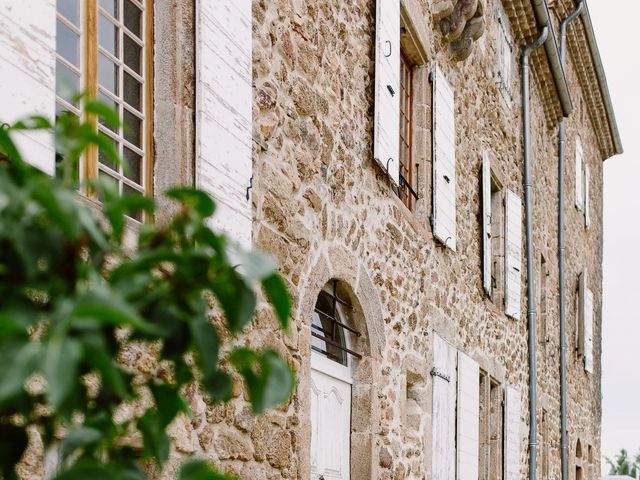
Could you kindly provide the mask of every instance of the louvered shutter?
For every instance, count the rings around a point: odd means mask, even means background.
[[[457,406],[457,480],[477,480],[479,469],[479,417],[480,413],[479,406],[479,364],[463,352],[458,352],[458,383]]]
[[[432,465],[433,480],[450,480],[455,478],[456,457],[455,453],[456,399],[456,351],[451,346],[438,336],[434,335],[433,347],[434,351],[434,363],[432,373],[433,390],[432,435],[433,444]]]
[[[435,237],[452,250],[456,251],[456,158],[455,154],[456,142],[454,104],[454,94],[441,70],[435,65],[432,72],[433,96],[433,231]]]
[[[212,225],[224,231],[244,247],[251,246],[252,206],[249,189],[252,176],[252,0],[218,0],[214,1],[198,0],[196,9],[196,184],[215,198],[217,202],[217,209]]]
[[[584,204],[583,183],[583,148],[579,137],[576,141],[575,175],[575,204],[578,209],[582,210]]]
[[[585,224],[586,228],[589,228],[591,224],[590,215],[590,168],[587,166],[585,166],[585,193],[584,206]]]
[[[399,157],[400,133],[399,129],[400,111],[400,0],[377,0],[376,19],[375,107],[374,140],[374,158],[389,175],[395,184],[399,185]]]
[[[491,209],[491,178],[490,159],[488,153],[484,152],[483,156],[482,171],[482,211],[483,255],[483,286],[488,295],[492,293],[492,251],[491,218],[492,214]]]
[[[505,261],[506,277],[505,300],[505,311],[507,315],[515,319],[520,319],[521,315],[521,270],[522,262],[521,258],[522,254],[522,206],[520,198],[513,191],[507,190],[505,198],[505,209],[506,213],[505,230]]]
[[[53,120],[55,115],[56,2],[52,0],[34,2],[22,0],[2,0],[0,7],[0,61],[2,65],[2,72],[0,76],[0,123],[12,123],[29,115],[38,114]],[[14,139],[24,159],[41,170],[51,175],[55,173],[55,150],[52,135],[48,132],[41,131],[15,134]]]
[[[504,411],[505,419],[504,465],[505,476],[505,480],[521,480],[521,463],[522,433],[521,429],[522,421],[522,414],[521,393],[516,389],[507,385],[505,392],[505,407]]]

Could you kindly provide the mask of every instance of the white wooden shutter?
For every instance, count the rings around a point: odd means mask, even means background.
[[[399,184],[399,151],[400,87],[400,0],[377,0],[376,19],[375,106],[374,141],[374,158],[389,175],[395,185]]]
[[[585,166],[585,186],[584,184],[585,192],[584,206],[585,224],[586,228],[589,228],[591,224],[590,213],[590,170],[589,166]]]
[[[579,324],[578,328],[579,344],[579,350],[584,358],[585,370],[590,373],[593,373],[593,329],[594,307],[593,294],[588,285],[588,279],[587,270],[585,269],[580,276],[578,298],[579,296]]]
[[[215,198],[217,202],[217,209],[212,225],[222,230],[246,248],[251,245],[252,205],[249,188],[252,176],[252,0],[198,0],[196,12],[196,184]]]
[[[592,374],[594,370],[593,339],[594,304],[593,297],[593,292],[588,288],[585,293],[586,298],[585,303],[585,352],[584,354],[585,370],[586,371]]]
[[[575,173],[575,204],[578,209],[582,210],[584,204],[583,183],[583,149],[580,138],[576,138],[576,143]]]
[[[56,4],[55,0],[28,1],[24,0],[1,0],[0,5],[0,62],[2,66],[0,77],[0,123],[12,123],[29,115],[38,114],[53,120],[55,115],[55,94]],[[33,165],[47,173],[53,175],[55,171],[55,150],[52,136],[49,131],[19,133],[13,137],[24,159]]]
[[[506,273],[505,278],[506,282],[505,295],[505,311],[507,315],[515,319],[520,319],[521,315],[521,272],[522,262],[521,258],[522,254],[522,204],[520,199],[516,194],[509,190],[507,190],[505,198],[505,210],[506,214],[505,229],[505,267]]]
[[[457,409],[457,480],[478,480],[479,466],[479,417],[480,413],[479,406],[479,364],[462,352],[458,352],[458,384]]]
[[[504,462],[505,480],[521,480],[521,462],[522,440],[522,400],[520,391],[511,386],[506,386],[505,395],[505,423]]]
[[[491,201],[491,178],[490,159],[486,150],[483,155],[482,174],[482,211],[483,255],[483,286],[488,295],[492,293],[492,243],[491,226],[492,222]]]
[[[438,336],[434,335],[433,345],[434,353],[434,362],[432,372],[433,391],[432,434],[432,480],[450,480],[455,478],[456,458],[455,452],[456,396],[456,350]]]
[[[437,65],[434,65],[432,74],[433,94],[433,210],[433,230],[435,237],[452,250],[456,251],[456,157],[455,153],[456,145],[454,94],[444,75]]]

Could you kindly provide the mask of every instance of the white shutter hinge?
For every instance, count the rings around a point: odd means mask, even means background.
[[[430,372],[430,376],[435,376],[443,379],[448,382],[451,382],[451,377],[442,372],[441,372],[435,367],[433,367]]]

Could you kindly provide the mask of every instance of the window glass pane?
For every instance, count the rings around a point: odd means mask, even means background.
[[[140,38],[141,36],[141,10],[130,0],[124,0],[124,25],[133,33]]]
[[[141,165],[142,157],[132,150],[126,147],[124,149],[124,175],[131,180],[137,183],[137,184],[141,184]]]
[[[139,75],[141,72],[141,47],[131,39],[128,35],[124,35],[124,60],[125,64],[135,72]]]
[[[133,188],[126,184],[123,184],[123,195],[142,195],[142,192],[139,191]],[[129,216],[134,219],[140,221],[142,221],[142,212],[140,211],[132,211],[134,212],[129,212]]]
[[[104,151],[100,149],[98,155],[98,159],[101,164],[106,166],[112,169],[117,171],[118,167],[115,161],[108,155]],[[116,142],[112,139],[109,136],[105,135],[108,141],[113,144],[114,147],[117,148]]]
[[[79,27],[80,25],[80,7],[79,0],[57,0],[56,4],[57,6],[57,11],[73,24]]]
[[[115,18],[118,18],[118,7],[117,9],[118,1],[116,0],[100,0],[99,5],[103,8],[111,15]]]
[[[118,103],[103,93],[99,93],[99,100],[104,103],[117,112],[118,110]],[[99,123],[106,128],[115,133],[118,134],[118,127],[111,124],[112,123],[106,122],[101,116],[99,119]]]
[[[117,57],[118,53],[118,30],[113,23],[101,14],[99,17],[99,44],[108,52]]]
[[[103,54],[99,54],[99,84],[116,95],[119,93],[118,84],[118,67]]]
[[[114,190],[119,193],[119,182],[117,179],[101,170],[99,172],[99,180],[107,185],[107,189],[108,188],[116,189]],[[99,198],[100,201],[104,201],[104,197],[100,191]]]
[[[141,85],[135,78],[128,74],[129,73],[124,72],[123,76],[124,82],[123,80],[124,99],[127,104],[139,111],[141,111]]]
[[[56,64],[56,94],[63,99],[70,103],[72,102],[72,98],[79,90],[79,75],[74,72],[59,61]]]
[[[62,57],[79,68],[79,36],[65,25],[65,24],[58,19],[56,30],[56,52]]]
[[[140,119],[129,111],[125,109],[124,112],[124,138],[135,146],[141,147],[142,128]]]

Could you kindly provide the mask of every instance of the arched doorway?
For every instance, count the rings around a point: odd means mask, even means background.
[[[353,307],[345,286],[336,280],[331,280],[322,289],[318,295],[312,316],[311,327],[311,368],[310,383],[311,407],[310,411],[312,436],[311,441],[311,480],[350,480],[352,393],[354,362],[361,358],[361,354],[357,351],[357,338],[362,335],[354,326]]]

